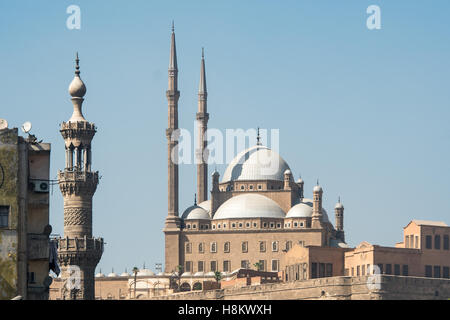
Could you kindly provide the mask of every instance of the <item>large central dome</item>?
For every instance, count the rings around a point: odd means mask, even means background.
[[[280,155],[267,147],[257,145],[238,154],[230,163],[224,173],[222,180],[222,182],[241,180],[275,180],[284,181],[284,172],[289,169],[288,165]]]

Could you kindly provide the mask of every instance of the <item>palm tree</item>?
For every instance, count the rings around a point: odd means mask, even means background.
[[[259,262],[255,262],[257,263],[254,263],[254,267],[255,267],[257,271],[261,271],[260,270],[262,266],[263,265]]]
[[[136,286],[137,278],[137,274],[139,271],[140,270],[136,267],[135,266],[132,270],[132,271],[134,275],[134,297],[136,300]]]

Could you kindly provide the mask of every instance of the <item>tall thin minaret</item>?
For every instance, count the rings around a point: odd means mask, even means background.
[[[198,149],[196,153],[197,159],[197,186],[198,202],[200,203],[207,200],[208,196],[207,197],[208,190],[207,186],[208,174],[208,166],[207,164],[208,154],[206,137],[207,125],[209,119],[209,115],[207,112],[207,94],[206,77],[204,53],[204,49],[202,47],[202,54],[199,86],[198,99],[198,111],[196,115],[198,130]]]
[[[168,102],[168,127],[166,130],[166,135],[168,147],[168,214],[166,218],[164,230],[165,236],[165,268],[166,272],[170,272],[175,271],[181,260],[181,254],[179,246],[179,242],[181,221],[179,217],[178,188],[178,154],[177,150],[178,138],[178,102],[180,94],[178,90],[178,71],[176,50],[174,26],[172,22],[172,32],[171,39],[170,58],[168,72],[168,88],[166,95]]]
[[[92,171],[91,142],[96,132],[96,126],[85,119],[82,113],[82,105],[86,91],[86,87],[80,77],[79,61],[77,53],[75,76],[69,87],[69,91],[74,109],[72,116],[68,121],[61,124],[60,132],[65,141],[66,163],[64,170],[58,172],[58,183],[64,199],[64,238],[58,239],[58,260],[61,267],[61,277],[64,282],[64,286],[61,298],[73,300],[79,299],[90,300],[95,299],[94,274],[95,268],[102,256],[104,243],[102,238],[94,238],[92,234],[92,199],[97,187],[99,176],[98,171]]]

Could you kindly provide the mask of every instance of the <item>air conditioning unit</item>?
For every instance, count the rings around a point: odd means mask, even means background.
[[[49,187],[49,182],[47,181],[42,181],[36,180],[32,182],[33,190],[34,192],[41,193],[48,193],[50,188]]]

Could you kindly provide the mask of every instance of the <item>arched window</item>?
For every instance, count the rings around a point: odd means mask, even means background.
[[[202,283],[198,282],[197,282],[195,283],[194,283],[193,288],[194,292],[196,290],[202,290]]]
[[[224,251],[225,253],[229,253],[230,251],[230,242],[225,242],[224,245]]]

